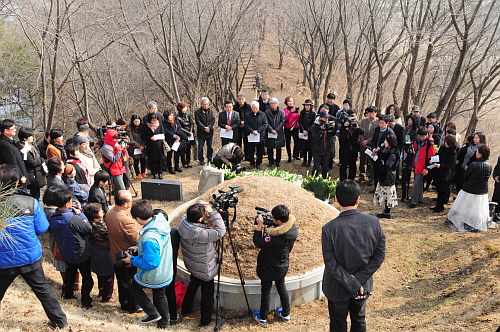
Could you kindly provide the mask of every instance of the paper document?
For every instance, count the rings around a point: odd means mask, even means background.
[[[374,161],[378,160],[378,155],[376,155],[372,156],[372,150],[371,150],[368,148],[367,148],[364,153],[366,154]]]
[[[434,155],[436,156],[432,156],[430,160],[432,163],[439,163],[440,161],[439,155]]]
[[[194,139],[194,135],[192,135],[188,137],[188,141],[193,141]]]
[[[159,140],[163,140],[165,139],[165,135],[163,134],[158,134],[153,136],[156,138],[154,139]]]
[[[429,165],[425,168],[429,169],[432,169],[436,167],[435,164],[431,164],[432,165]]]
[[[142,153],[143,152],[139,149],[135,148],[134,151],[134,155],[138,155]]]
[[[308,140],[308,135],[304,135],[303,133],[299,133],[298,135],[299,139]]]
[[[233,137],[233,132],[232,130],[228,131],[225,128],[221,128],[220,132],[220,136],[221,138],[225,138],[232,139]]]
[[[259,143],[260,141],[260,133],[256,135],[251,134],[249,135],[248,136],[248,142],[251,143]]]
[[[44,164],[43,162],[42,167],[44,171],[44,172],[48,174],[48,168],[45,162]]]
[[[176,151],[177,151],[180,145],[180,142],[177,142],[177,141],[173,143],[171,147],[171,150]]]
[[[276,134],[273,134],[269,132],[268,133],[268,138],[272,138],[276,139],[278,136],[277,132]]]

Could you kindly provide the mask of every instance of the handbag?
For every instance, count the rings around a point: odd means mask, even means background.
[[[163,149],[165,154],[171,151],[171,149],[167,142],[164,139],[163,142]]]

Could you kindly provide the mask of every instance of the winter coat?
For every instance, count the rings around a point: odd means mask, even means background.
[[[77,199],[82,205],[83,206],[85,206],[88,200],[89,194],[89,192],[82,190],[79,185],[75,180],[74,178],[70,177],[63,177],[63,183],[64,181],[66,187],[73,193],[73,197]]]
[[[365,132],[361,127],[357,128],[351,128],[347,126],[343,125],[340,127],[339,144],[339,154],[344,155],[348,155],[352,153],[355,154],[360,150],[359,137]]]
[[[422,142],[418,137],[417,140],[413,142],[413,146],[414,154],[412,163],[413,169],[415,174],[423,174],[423,170],[429,165],[430,158],[435,155],[435,151],[434,146],[432,139],[427,138]]]
[[[298,229],[295,223],[295,217],[290,215],[288,221],[279,226],[273,227],[267,227],[265,232],[254,230],[253,241],[255,246],[261,249],[257,257],[257,275],[262,280],[271,281],[278,280],[285,277],[289,267],[289,255],[298,236]]]
[[[84,185],[88,186],[86,188],[81,186],[80,186],[83,190],[87,191],[90,190],[90,186],[91,186],[89,173],[87,169],[85,164],[83,164],[81,160],[76,158],[70,157],[69,157],[67,161],[68,164],[72,164],[76,170],[75,181],[77,183],[80,185]]]
[[[252,134],[253,131],[257,131],[260,135],[260,143],[265,143],[267,134],[268,122],[267,117],[265,113],[261,111],[256,113],[248,112],[245,117],[245,129],[248,135]]]
[[[377,160],[378,166],[377,179],[378,183],[382,186],[391,186],[395,184],[396,180],[396,171],[398,166],[399,156],[399,152],[397,148],[387,149],[389,148],[383,148],[379,154],[379,158]]]
[[[213,137],[215,119],[213,111],[209,108],[206,110],[200,108],[195,111],[195,120],[197,128],[197,137],[201,139],[208,139]],[[211,129],[208,133],[203,129],[208,126]]]
[[[183,216],[179,224],[178,229],[181,240],[182,252],[185,265],[189,272],[195,277],[204,281],[209,281],[213,279],[218,272],[217,254],[213,243],[223,237],[226,231],[223,219],[218,212],[210,212],[210,219],[214,227],[212,228],[203,223],[193,222],[189,222],[186,215]]]
[[[137,247],[138,256],[132,256],[130,260],[131,264],[137,267],[137,272],[134,277],[134,280],[143,287],[155,289],[168,286],[172,281],[173,274],[172,249],[170,235],[170,227],[169,223],[161,213],[154,216],[153,219],[143,226],[140,232],[140,238]]]
[[[145,159],[146,155],[146,151],[142,150],[140,154],[134,154],[134,150],[136,149],[140,149],[141,147],[145,147],[146,145],[144,138],[142,137],[142,133],[141,126],[133,128],[132,128],[128,131],[128,135],[132,141],[136,142],[135,143],[134,147],[129,149],[129,155],[134,159],[139,159],[144,157]]]
[[[372,138],[375,132],[376,128],[378,128],[378,118],[377,120],[376,116],[372,122],[368,117],[366,117],[360,120],[360,127],[363,128],[363,133],[360,137],[361,141],[367,140],[371,141]]]
[[[456,155],[457,157],[456,148],[454,147],[448,147],[442,146],[439,150],[438,154],[440,159],[439,161],[440,167],[436,169],[434,177],[434,183],[436,186],[445,185],[449,185],[449,183],[453,177],[455,169]]]
[[[91,150],[87,150],[87,151],[80,150],[80,160],[86,169],[87,171],[91,186],[94,182],[94,175],[101,169],[99,163],[96,158],[94,154]]]
[[[234,104],[233,112],[234,111],[239,113],[240,122],[241,121],[245,121],[245,117],[248,112],[251,112],[251,106],[245,102],[241,107],[239,103]],[[243,126],[244,128],[244,125]]]
[[[118,132],[113,129],[108,129],[105,134],[104,140],[104,144],[101,149],[102,158],[104,166],[109,169],[112,176],[115,176],[123,174],[127,171],[123,162],[124,156],[126,154],[126,150],[120,150],[118,143],[113,140],[113,138]]]
[[[310,137],[309,139],[312,140],[313,150],[313,155],[322,155],[329,154],[332,148],[333,143],[333,139],[335,135],[335,132],[328,131],[321,128],[320,118],[317,117],[314,124],[311,128]]]
[[[0,133],[0,165],[6,164],[10,164],[18,167],[21,177],[23,176],[27,179],[25,184],[22,186],[27,186],[31,183],[30,180],[29,175],[26,169],[25,164],[21,155],[21,153],[16,144],[12,139]]]
[[[231,162],[230,160],[233,159],[233,153],[236,143],[232,142],[225,145],[218,151],[217,155],[225,165]]]
[[[150,139],[155,135],[161,134],[165,134],[164,128],[161,121],[159,121],[159,125],[157,129],[153,132],[145,122],[142,126],[142,136],[145,142],[147,156],[149,161],[157,161],[165,159],[163,140],[158,140],[154,141]]]
[[[13,211],[9,214],[13,218],[8,218],[4,221],[10,226],[4,229],[5,235],[9,235],[13,237],[12,243],[6,236],[0,242],[0,270],[19,267],[32,264],[38,261],[42,258],[42,247],[37,236],[46,232],[49,226],[48,222],[42,207],[38,201],[32,197],[24,194],[20,190],[16,189],[9,193],[1,201],[11,200]]]
[[[287,107],[283,109],[285,116],[286,121],[285,122],[285,126],[284,124],[285,129],[292,129],[299,128],[300,126],[300,115],[298,111],[294,108],[290,109]]]
[[[462,190],[470,194],[481,195],[488,194],[488,180],[492,172],[492,165],[483,159],[477,159],[475,162],[471,163],[463,175],[464,183]]]
[[[27,153],[26,160],[24,160],[25,167],[27,171],[30,184],[27,188],[40,188],[45,186],[45,179],[43,171],[42,165],[44,161],[40,155],[40,152],[36,144],[31,144],[31,151]],[[20,149],[24,148],[24,143],[20,143]]]
[[[259,104],[259,108],[260,112],[265,112],[269,109],[271,108],[269,101],[269,98],[268,100],[265,104],[260,95],[258,100]],[[250,110],[251,112],[251,107]]]
[[[85,262],[90,256],[90,250],[89,237],[92,232],[92,228],[82,213],[75,215],[72,209],[68,209],[64,210],[56,210],[56,212],[50,215],[48,219],[50,226],[50,231],[54,237],[58,245],[62,257],[64,261],[73,264],[79,264]]]
[[[498,176],[500,177],[500,157],[499,155],[497,162],[497,163],[494,168],[492,176],[494,178]],[[497,192],[500,194],[500,183],[497,183],[495,180],[494,185],[495,190],[494,195],[494,197]],[[493,201],[493,198],[492,199]]]
[[[278,108],[274,112],[271,108],[265,112],[268,124],[267,130],[268,134],[272,132],[272,130],[276,130],[277,134],[277,138],[270,138],[266,137],[266,147],[271,148],[280,148],[285,146],[285,142],[284,127],[286,120],[284,111]],[[267,136],[267,132],[265,135]]]
[[[139,236],[135,220],[130,216],[130,212],[123,209],[116,205],[105,214],[105,220],[108,231],[108,236],[110,243],[110,249],[112,257],[114,258],[116,254],[121,251],[127,250],[130,246],[134,246],[139,240]]]
[[[234,111],[231,112],[230,121],[231,125],[233,134],[233,139],[232,137],[231,141],[236,142],[238,139],[238,129],[240,126],[240,118],[239,113]],[[221,128],[225,128],[227,124],[227,113],[228,112],[224,111],[219,113],[218,118],[218,126]]]
[[[476,152],[478,145],[479,144],[470,144],[467,148],[465,155],[463,158],[463,163],[462,161],[461,167],[465,169],[465,167],[469,165],[476,160]]]
[[[377,147],[381,147],[383,148],[384,141],[386,136],[390,134],[391,134],[395,135],[394,131],[389,127],[380,135],[380,127],[377,127],[375,130],[372,138],[370,144],[371,149],[376,149]]]
[[[180,125],[182,130],[186,133],[187,137],[189,137],[189,133],[191,133],[194,137],[194,122],[192,117],[190,113],[183,113],[181,112],[176,115],[175,119]],[[188,144],[193,145],[195,144],[195,140],[191,140],[190,142],[188,139]]]
[[[306,131],[309,133],[311,127],[314,123],[317,113],[313,110],[307,111],[303,109],[300,114],[300,119],[299,123],[300,127],[300,132]]]
[[[181,128],[179,123],[174,120],[174,125],[167,121],[164,121],[163,124],[165,135],[165,139],[167,143],[168,143],[170,147],[173,145],[177,138],[178,137],[182,138],[179,140],[180,145],[177,151],[182,152],[187,146],[187,135]]]
[[[45,160],[47,160],[46,153],[47,148],[49,144],[44,138],[37,146],[40,153],[40,156]]]
[[[108,203],[107,203],[105,190],[102,188],[96,183],[94,183],[91,187],[89,192],[88,203],[97,203],[101,205],[103,209],[104,213],[106,213],[109,209]]]

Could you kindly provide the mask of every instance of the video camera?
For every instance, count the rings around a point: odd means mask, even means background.
[[[227,191],[219,190],[219,194],[213,194],[214,201],[210,201],[210,205],[211,204],[215,210],[219,210],[226,211],[231,207],[236,207],[238,200],[237,193],[244,191],[244,189],[240,187],[239,189],[237,185],[233,185],[228,187],[232,190]]]
[[[231,167],[231,171],[234,172],[236,172],[236,174],[241,174],[239,173],[244,172],[246,171],[246,167],[242,166],[241,163],[237,163],[239,164],[236,164]]]
[[[348,121],[349,125],[347,126],[350,128],[356,128],[358,124],[357,123],[357,119],[355,115],[351,114],[352,115],[348,115],[347,119],[343,122]]]
[[[260,216],[262,216],[264,222],[262,223],[266,226],[270,226],[272,227],[276,226],[274,223],[274,218],[270,212],[269,214],[270,210],[264,208],[258,207],[254,207],[256,208],[254,209],[258,211],[256,216],[254,220],[254,225],[257,225],[257,218]]]
[[[320,120],[320,124],[324,126],[325,127],[325,131],[329,133],[334,133],[336,132],[335,121],[331,120],[326,122],[322,120]]]
[[[121,259],[124,259],[128,257],[126,253],[127,252],[132,256],[137,256],[138,254],[138,252],[136,250],[132,249],[126,249],[128,250],[117,252],[115,255],[115,260],[116,258],[115,264],[114,262],[115,267],[122,269],[123,267],[124,269],[127,264]]]
[[[116,126],[104,125],[96,128],[96,134],[99,139],[104,139],[105,134],[108,130],[113,129],[117,131],[118,133],[118,137],[121,141],[122,140],[128,139],[128,135],[126,131],[121,129],[123,128],[122,127],[118,125]]]

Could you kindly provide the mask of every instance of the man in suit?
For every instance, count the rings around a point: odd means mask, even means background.
[[[361,191],[359,185],[353,180],[349,179],[339,182],[335,198],[340,205],[340,215],[322,227],[322,249],[325,266],[322,285],[323,292],[327,298],[330,318],[330,331],[341,332],[347,332],[346,316],[350,313],[351,327],[350,332],[366,332],[365,312],[367,299],[373,288],[373,275],[380,267],[385,258],[385,236],[379,222],[376,217],[360,213],[357,209],[359,204]]]
[[[239,131],[238,131],[240,124],[240,117],[238,112],[233,112],[233,103],[230,101],[225,101],[224,105],[225,111],[219,113],[218,120],[218,125],[221,129],[225,129],[227,133],[232,132],[232,138],[228,138],[222,137],[222,147],[229,143],[238,141],[238,137]]]
[[[27,187],[30,183],[28,175],[21,153],[14,140],[17,133],[16,125],[14,121],[10,119],[5,119],[0,122],[0,165],[7,164],[13,165],[17,167],[21,175],[20,180],[20,186]]]

